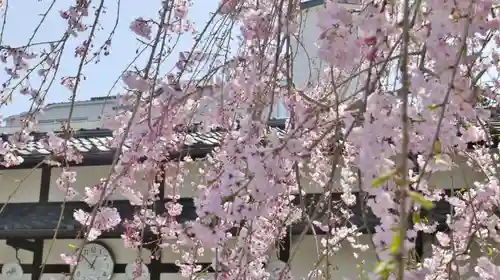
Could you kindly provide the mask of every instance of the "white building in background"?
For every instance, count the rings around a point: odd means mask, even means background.
[[[117,110],[125,109],[119,105],[119,97],[115,96],[109,96],[105,97],[93,97],[88,100],[80,101],[76,101],[73,105],[73,110],[71,120],[71,127],[75,130],[85,129],[86,130],[100,129],[104,127],[106,118],[111,115],[115,114]],[[37,116],[37,122],[34,129],[37,132],[43,132],[60,131],[62,123],[67,122],[72,102],[60,102],[58,103],[49,103]],[[196,114],[191,121],[194,122],[201,122],[205,118],[203,113],[214,107],[210,104],[215,100],[212,88],[208,86],[206,87],[199,87],[200,104]],[[28,113],[25,112],[18,115],[14,115],[4,118],[4,126],[0,126],[0,134],[10,134],[19,131],[23,120]],[[271,115],[271,119],[284,119],[288,117],[288,113],[282,103],[276,102],[273,107]],[[267,116],[267,113],[262,114]]]
[[[324,0],[302,0],[302,10],[300,22],[300,32],[296,40],[294,37],[294,59],[293,63],[294,71],[294,82],[297,88],[304,88],[308,86],[317,84],[321,73],[328,65],[319,58],[317,42],[322,31],[317,25],[319,21],[318,13],[324,6]],[[358,9],[362,0],[339,0],[338,2],[342,3],[345,8],[349,10],[353,10]],[[348,88],[344,92],[347,98],[350,94],[354,94],[359,87],[360,78],[355,78],[348,84]]]
[[[104,116],[111,114],[117,110],[118,104],[117,96],[105,96],[103,97],[93,97],[88,100],[82,101],[75,101],[71,119],[71,125],[75,130],[82,129],[92,129],[101,128],[103,124]],[[66,122],[68,119],[71,102],[61,102],[57,103],[51,103],[47,104],[42,113],[38,114],[37,118],[38,122],[35,129],[39,132],[44,132],[57,131],[61,129],[61,123]],[[27,111],[18,115],[10,116],[4,119],[5,126],[0,127],[0,133],[13,133],[19,130],[22,121],[27,114]]]

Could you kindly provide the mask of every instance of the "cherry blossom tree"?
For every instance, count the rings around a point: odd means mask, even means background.
[[[379,260],[376,268],[362,276],[371,279],[460,279],[472,273],[476,279],[500,279],[500,267],[493,262],[500,240],[497,211],[500,200],[498,153],[491,152],[492,140],[483,103],[498,100],[495,74],[499,65],[499,0],[366,0],[357,8],[350,10],[335,1],[326,1],[319,16],[318,53],[325,66],[319,78],[298,89],[293,82],[298,69],[293,64],[301,21],[300,0],[223,0],[206,25],[198,31],[187,18],[192,2],[185,0],[157,0],[158,16],[138,15],[131,23],[120,19],[143,44],[137,56],[146,58],[141,67],[124,69],[121,79],[125,87],[120,93],[121,102],[133,109],[112,116],[106,126],[114,131],[112,145],[116,150],[110,174],[81,196],[92,208],[92,212],[77,211],[73,217],[85,226],[85,239],[91,240],[120,224],[125,224],[124,247],[139,248],[144,245],[141,237],[147,229],[159,234],[163,250],[183,245],[181,273],[188,278],[203,274],[195,265],[202,248],[215,248],[215,279],[267,279],[269,252],[295,222],[307,223],[301,236],[314,227],[325,229],[319,251],[324,261],[337,250],[341,241],[348,240],[354,245],[361,229],[348,223],[352,206],[361,203],[365,212],[370,211],[381,220],[369,237]],[[70,49],[78,59],[77,73],[65,73],[61,83],[68,89],[72,103],[79,94],[87,65],[113,55],[113,30],[104,42],[96,41],[100,20],[107,15],[105,0],[78,0],[71,3],[57,15],[68,27],[56,42],[37,42],[34,33],[26,45],[12,46],[1,40],[2,58],[7,75],[0,97],[1,107],[16,102],[17,94],[28,95],[33,102],[21,129],[1,145],[2,165],[9,166],[21,164],[14,150],[27,142],[56,77],[60,77],[68,42],[78,42],[76,49]],[[197,220],[181,223],[174,220],[183,210],[178,201],[186,171],[182,166],[191,159],[172,159],[171,155],[185,141],[185,135],[177,129],[180,125],[189,126],[200,109],[201,99],[195,87],[209,84],[219,98],[208,100],[217,108],[205,114],[201,129],[207,131],[216,126],[226,132],[220,146],[206,158],[202,174],[205,179],[195,200]],[[83,157],[67,143],[72,130],[71,111],[61,133],[48,135],[46,142],[53,154],[44,161],[64,167],[58,187],[69,196],[77,195],[72,185],[79,177],[69,163],[81,161]],[[430,174],[455,167],[457,156],[465,157],[469,165],[481,168],[486,178],[451,194],[430,185],[427,180]],[[429,210],[440,200],[446,200],[453,208],[446,221],[448,231],[437,233],[430,257],[415,261],[410,258],[418,233],[436,233],[436,225],[419,216],[420,209]],[[120,192],[143,209],[131,220],[122,220],[118,211],[106,203],[112,192]],[[159,191],[156,175],[169,168],[179,171],[166,179],[170,201],[166,205],[166,213],[156,214],[150,208]],[[161,68],[166,58],[177,54],[172,51],[179,35],[195,34],[192,47],[170,71]],[[269,109],[277,102],[283,102],[290,114],[283,136],[268,127]],[[301,178],[307,177],[322,190],[312,213],[300,202],[305,193]],[[328,269],[312,266],[308,279],[337,279]],[[471,242],[479,243],[482,255],[474,266],[468,265]],[[284,280],[292,277],[288,263],[271,272]],[[145,180],[150,187],[146,195],[131,187],[133,180]],[[355,79],[361,81],[357,93],[345,98],[344,89]],[[342,188],[342,200],[331,203],[335,186]],[[8,1],[4,1],[4,27],[8,30]],[[80,254],[62,256],[69,263],[79,262]],[[320,213],[329,219],[319,221]],[[138,178],[138,171],[148,174]],[[227,233],[238,226],[237,233]],[[340,173],[340,184],[335,178]]]

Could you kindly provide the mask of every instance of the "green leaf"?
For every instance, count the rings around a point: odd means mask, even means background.
[[[394,170],[386,174],[380,176],[372,180],[372,187],[375,188],[376,188],[383,184],[392,178],[397,174],[397,170]]]
[[[429,210],[433,208],[433,203],[430,201],[425,199],[422,195],[418,193],[413,191],[409,191],[408,194],[412,200],[413,200],[422,206],[424,209]]]
[[[439,106],[440,105],[431,105],[427,107],[429,108],[428,109],[432,111],[437,109]]]
[[[434,142],[433,150],[434,154],[440,154],[441,152],[441,144],[439,140],[436,140],[435,144]]]
[[[72,249],[76,249],[78,247],[76,245],[72,244],[68,244],[68,247]]]
[[[487,250],[487,254],[488,256],[492,256],[493,254],[493,249],[490,247],[488,247]]]
[[[375,273],[379,275],[381,280],[387,280],[392,272],[394,268],[394,264],[391,259],[387,261],[381,262],[380,261],[377,265],[375,271]]]
[[[394,236],[391,246],[389,248],[389,252],[394,255],[398,252],[399,248],[400,240],[401,238],[399,232],[397,232]]]
[[[421,221],[420,214],[417,212],[413,212],[412,215],[412,219],[414,224],[421,223]]]

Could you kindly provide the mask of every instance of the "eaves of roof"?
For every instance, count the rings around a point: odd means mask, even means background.
[[[106,165],[111,163],[115,153],[115,149],[111,147],[110,142],[113,138],[113,134],[111,130],[103,129],[94,129],[92,130],[81,130],[75,131],[74,135],[68,139],[68,145],[82,155],[83,159],[82,165]],[[181,159],[188,155],[194,158],[199,158],[204,157],[220,144],[226,133],[221,130],[215,130],[208,132],[199,132],[194,129],[186,129],[186,132],[182,133],[180,137],[184,136],[185,141],[180,149],[169,155],[172,159]],[[21,147],[17,147],[10,143],[11,149],[14,150],[16,156],[21,157],[23,161],[22,165],[11,167],[16,169],[31,168],[35,166],[52,154],[48,147],[46,140],[47,133],[31,133],[34,139]],[[285,127],[286,119],[275,119],[268,122],[270,128],[276,130],[278,134],[283,135]],[[8,141],[9,135],[0,135],[2,141]]]

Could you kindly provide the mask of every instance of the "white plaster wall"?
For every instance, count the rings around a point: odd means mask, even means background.
[[[47,273],[46,275],[45,273],[41,276],[41,280],[69,280],[70,278],[69,276],[62,274]],[[110,280],[130,280],[125,273],[114,273]],[[27,280],[31,279],[31,275],[29,274],[28,274],[24,277],[28,276],[28,278]]]
[[[30,170],[14,169],[0,170],[0,203],[11,202],[34,202],[38,201],[40,188],[41,169]],[[456,189],[465,188],[472,185],[474,181],[482,181],[485,177],[478,167],[469,167],[465,162],[465,158],[457,157],[458,166],[449,171],[443,172],[435,172],[424,178],[428,180],[429,185],[438,188],[449,189],[454,188]],[[169,184],[165,184],[165,195],[179,194],[182,197],[193,197],[198,191],[197,187],[205,182],[204,174],[200,173],[200,169],[204,168],[203,161],[185,162],[182,168],[188,172],[183,181],[175,176],[180,173],[176,167],[172,167],[167,170]],[[72,200],[81,200],[85,192],[85,187],[90,187],[98,183],[101,178],[107,178],[110,166],[89,166],[87,167],[72,167],[77,173],[77,179],[73,186],[81,195]],[[64,201],[64,192],[57,188],[56,182],[61,172],[61,168],[52,168],[51,175],[51,185],[49,193],[49,201]],[[309,193],[315,193],[322,192],[322,189],[315,183],[311,181],[308,176],[301,177],[301,182],[303,189]],[[145,181],[141,179],[143,173],[138,173],[137,180],[133,188],[144,193],[147,191],[148,185]],[[336,190],[340,192],[340,171],[335,176],[334,185]],[[109,198],[114,199],[125,199],[118,190]],[[358,190],[357,183],[352,188]],[[175,189],[171,188],[170,184],[174,185]]]
[[[318,57],[316,44],[321,32],[317,26],[318,20],[317,12],[324,7],[318,6],[302,11],[300,23],[300,30],[297,41],[295,43],[295,57],[293,63],[294,73],[294,82],[297,87],[302,88],[307,86],[308,82],[315,83],[318,79],[320,69],[324,67],[323,63]]]
[[[160,276],[160,280],[188,280],[186,279],[193,280],[202,280],[209,279],[211,280],[214,279],[209,277],[215,274],[213,273],[209,273],[205,274],[202,276],[197,276],[190,279],[190,278],[183,277],[181,274],[171,273],[162,273]]]
[[[5,203],[19,182],[23,180],[15,194],[10,198],[9,202],[34,202],[38,200],[41,174],[41,170],[1,170],[0,183],[1,188],[0,199]],[[332,261],[338,268],[334,273],[339,276],[353,276],[359,271],[358,264],[367,270],[372,270],[375,262],[375,256],[373,252],[358,252],[359,258],[354,258],[352,250],[346,241],[342,250],[338,252],[336,256],[332,257]],[[434,174],[429,181],[435,183],[438,187],[448,188],[452,185],[456,188],[463,187],[465,181],[459,182],[461,177],[470,180],[482,179],[481,173],[468,167],[463,163],[451,172],[442,172]],[[300,246],[292,262],[292,271],[296,277],[302,277],[312,266],[317,259],[316,246],[312,236],[307,236]],[[77,181],[74,187],[81,192],[85,186],[90,186],[98,182],[102,178],[106,177],[109,171],[109,166],[75,167],[77,174]],[[202,162],[186,163],[184,168],[188,169],[190,173],[182,184],[181,195],[187,197],[195,194],[197,182],[202,182],[203,178],[199,171]],[[136,256],[135,251],[124,248],[122,241],[106,239],[104,241],[114,252],[118,263],[128,263],[133,261]],[[74,240],[57,240],[54,244],[47,263],[61,263],[60,253],[72,251],[68,244],[78,245]],[[61,170],[54,168],[51,175],[50,201],[63,201],[63,193],[55,187],[55,182]],[[0,264],[15,261],[14,250],[6,245],[4,241],[0,241]],[[162,256],[163,263],[176,260],[180,257],[169,250],[164,250]],[[24,251],[19,251],[19,256],[23,263],[32,263],[32,253]],[[182,279],[180,275],[174,274],[163,274],[161,280]],[[207,249],[204,256],[200,258],[200,262],[210,262],[213,254]],[[319,191],[312,186],[305,178],[304,183],[309,185],[306,189],[310,192]],[[45,249],[44,255],[47,255],[52,240],[47,240],[44,245]],[[360,237],[362,243],[368,244],[368,237],[364,235]],[[115,194],[112,199],[123,199],[120,194]],[[125,278],[125,275],[117,275],[112,280]],[[42,280],[47,280],[52,276],[58,275],[44,275]],[[427,243],[425,253],[429,252],[431,243]],[[168,173],[175,174],[176,169],[168,169]],[[142,188],[139,182],[138,189]],[[150,251],[144,250],[146,254]],[[29,280],[26,275],[24,279]]]
[[[333,256],[329,257],[329,263],[331,264],[330,275],[330,279],[342,279],[346,277],[357,280],[357,276],[361,274],[363,270],[372,272],[376,265],[377,261],[375,252],[371,249],[363,252],[358,249],[353,249],[348,240],[341,243],[341,249]],[[325,271],[326,263],[325,258],[319,257],[318,250],[321,252],[321,239],[324,236],[306,236],[296,247],[297,252],[291,262],[291,267],[292,273],[295,279],[307,278],[309,272],[312,268],[316,267]],[[369,235],[362,235],[357,238],[359,244],[370,244],[369,239]],[[310,278],[313,280],[322,278]],[[354,253],[358,254],[356,258]],[[291,252],[293,257],[294,251]]]
[[[61,252],[68,254],[74,251],[70,246],[81,246],[81,240],[61,239],[54,242],[51,240],[46,240],[44,243],[44,259],[47,258],[47,264],[64,264],[60,257]],[[103,239],[99,241],[105,244],[109,248],[115,259],[115,264],[126,264],[134,262],[138,256],[138,252],[137,250],[125,248],[121,239]],[[177,260],[180,260],[180,253],[173,253],[171,249],[167,248],[162,250],[161,258],[163,263],[173,263]],[[168,280],[187,279],[182,277],[182,275],[175,273],[161,273],[161,280]],[[210,250],[206,250],[204,255],[198,258],[198,262],[211,262],[213,254]],[[125,274],[114,274],[111,280],[129,280]],[[149,250],[143,249],[140,256],[144,259],[151,257],[151,253]],[[61,275],[55,274],[44,274],[43,280],[49,280],[49,276],[57,276],[56,280],[61,279]]]
[[[76,171],[77,175],[76,182],[71,185],[79,194],[79,196],[73,198],[72,201],[80,201],[85,195],[85,188],[90,186],[90,188],[99,183],[101,179],[107,179],[110,170],[110,166],[105,165],[101,166],[90,166],[72,167],[71,170]],[[56,182],[62,172],[62,168],[52,168],[51,175],[51,181],[49,195],[49,201],[64,201],[66,193],[58,188]],[[133,188],[136,190],[145,194],[147,192],[148,186],[147,182],[141,179],[144,173],[138,172],[136,178],[137,178],[136,183]],[[112,200],[118,200],[125,199],[118,189],[108,198]]]
[[[4,240],[0,240],[0,262],[1,264],[17,262],[16,255],[16,251],[11,247],[6,245],[6,241]],[[18,256],[21,261],[22,264],[31,264],[33,259],[33,253],[28,251],[23,250],[19,250],[18,252]]]
[[[197,109],[192,111],[190,116],[193,123],[206,121],[210,122],[208,117],[212,118],[215,116],[220,116],[221,109],[225,108],[221,105],[228,100],[233,100],[231,96],[230,87],[226,85],[224,88],[219,87],[215,89],[211,87],[206,87],[202,89],[198,89],[197,96],[191,97],[199,102]],[[284,105],[280,100],[275,100],[273,106],[270,117],[273,118],[280,119],[287,118],[288,114]],[[246,109],[242,108],[238,108],[231,112],[239,116],[244,116],[246,113]],[[263,119],[268,117],[270,107],[263,109],[262,115]],[[214,121],[219,121],[218,119]]]
[[[0,170],[0,203],[4,203],[9,202],[13,203],[22,202],[36,202],[39,200],[39,196],[41,173],[41,169],[30,170],[30,169],[11,169],[7,170]]]
[[[0,264],[17,263],[18,261],[16,258],[16,251],[11,247],[6,245],[6,244],[5,240],[0,240]],[[18,256],[21,262],[21,264],[31,264],[33,259],[33,253],[27,251],[21,250],[18,251]],[[24,274],[22,278],[18,280],[31,280],[31,275],[29,274]],[[0,279],[4,278],[0,274]]]
[[[475,165],[472,167],[466,164],[467,160],[464,156],[456,156],[452,158],[457,165],[449,171],[438,172],[434,172],[430,177],[424,177],[428,180],[428,184],[436,188],[449,189],[455,189],[468,188],[473,187],[473,183],[476,181],[482,181],[486,178],[484,174],[481,170],[479,166]]]
[[[464,279],[468,279],[473,276],[476,277],[479,275],[474,271],[474,268],[477,264],[477,259],[481,257],[488,257],[492,262],[494,264],[498,266],[500,265],[500,254],[499,250],[500,248],[499,244],[493,242],[489,242],[493,248],[492,253],[489,257],[487,248],[481,248],[479,244],[475,241],[473,241],[470,248],[469,253],[470,259],[466,261],[458,261],[459,265],[463,266],[465,264],[469,264],[469,271],[465,275]],[[425,251],[424,258],[428,258],[432,256],[432,244],[438,244],[436,238],[429,236],[426,240],[425,247],[427,250]]]

